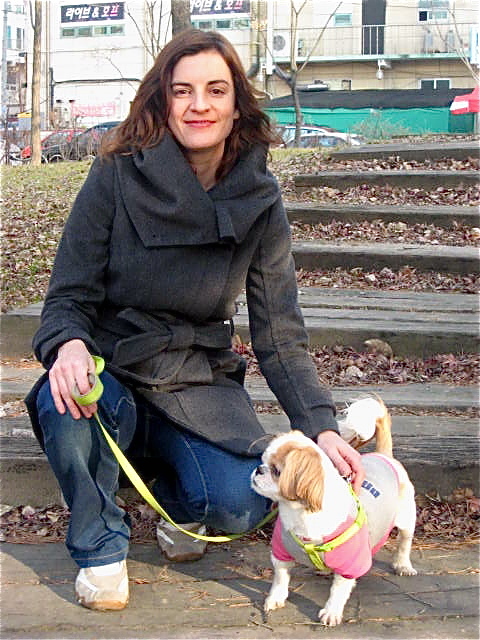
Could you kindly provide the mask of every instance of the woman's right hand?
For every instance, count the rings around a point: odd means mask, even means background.
[[[65,343],[58,349],[57,358],[49,372],[50,386],[55,405],[59,413],[63,414],[68,410],[74,419],[79,419],[83,416],[90,419],[98,408],[96,403],[85,406],[78,405],[71,395],[76,384],[81,395],[90,391],[91,386],[88,377],[88,373],[95,373],[95,363],[84,342],[79,339],[74,339]]]

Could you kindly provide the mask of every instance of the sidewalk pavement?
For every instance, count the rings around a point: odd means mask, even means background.
[[[167,562],[154,544],[133,544],[128,560],[131,593],[129,606],[121,612],[98,612],[85,609],[75,603],[73,589],[77,569],[62,543],[28,544],[1,544],[1,638],[11,640],[19,638],[52,639],[219,639],[276,639],[330,638],[375,640],[382,638],[422,639],[426,638],[479,639],[478,611],[479,607],[478,549],[472,546],[413,549],[412,560],[420,574],[414,577],[397,577],[390,569],[393,541],[377,554],[372,570],[359,581],[345,609],[344,623],[339,627],[325,628],[317,622],[317,612],[328,596],[331,578],[317,575],[305,567],[297,567],[292,574],[290,597],[285,608],[265,615],[261,609],[270,585],[271,575],[268,543],[246,539],[226,544],[210,544],[206,555],[197,562],[177,564]]]

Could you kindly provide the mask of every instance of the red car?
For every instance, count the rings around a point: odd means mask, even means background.
[[[69,155],[72,139],[81,131],[70,129],[52,131],[45,137],[41,140],[42,154],[42,162],[54,162],[66,159]],[[29,145],[22,150],[21,157],[25,160],[31,158],[31,146]]]

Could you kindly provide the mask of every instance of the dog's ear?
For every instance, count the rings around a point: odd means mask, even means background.
[[[287,454],[284,461],[284,466],[279,479],[279,491],[286,499],[294,501],[300,501],[308,511],[315,512],[320,510],[322,505],[324,489],[324,473],[320,458],[317,452],[311,446],[291,449]]]

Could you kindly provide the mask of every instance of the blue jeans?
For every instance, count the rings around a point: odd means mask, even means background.
[[[138,455],[148,455],[158,467],[153,492],[167,512],[178,523],[197,521],[229,533],[238,533],[250,529],[262,519],[269,509],[269,502],[250,489],[250,474],[259,463],[257,458],[240,456],[226,451],[180,428],[137,395],[121,384],[108,371],[100,375],[105,388],[97,410],[101,421],[122,450]],[[126,513],[114,502],[119,483],[119,467],[95,419],[73,419],[69,412],[61,416],[55,408],[48,381],[40,389],[37,401],[40,425],[44,435],[45,451],[71,512],[66,542],[72,557],[80,567],[99,566],[124,559],[128,552],[130,530]]]

